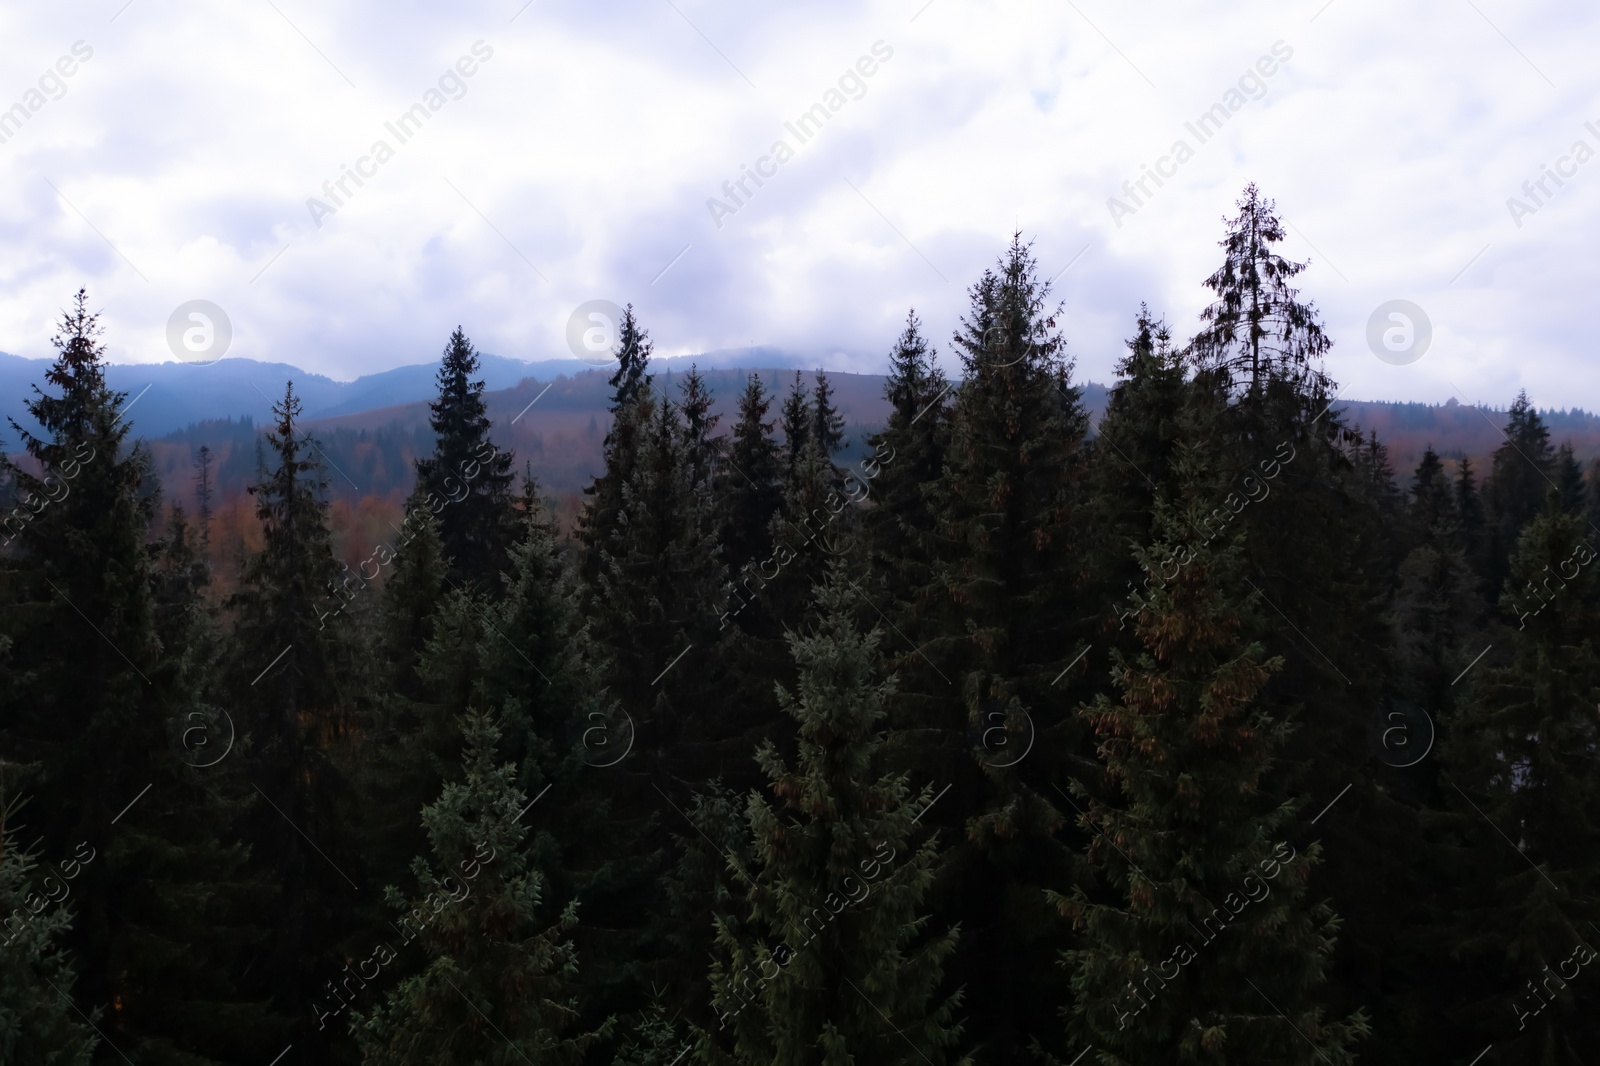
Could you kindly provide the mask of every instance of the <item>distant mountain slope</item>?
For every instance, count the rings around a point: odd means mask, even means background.
[[[200,368],[176,363],[110,367],[110,382],[136,399],[129,415],[137,434],[150,441],[159,474],[167,485],[187,484],[192,451],[207,443],[216,455],[217,490],[224,495],[240,492],[255,473],[255,439],[286,379],[292,378],[305,400],[306,418],[322,445],[334,497],[352,499],[370,495],[398,501],[411,488],[413,459],[433,448],[427,406],[434,393],[434,365],[408,366],[343,383],[287,365],[240,359]],[[570,359],[528,363],[487,355],[482,358],[487,404],[497,443],[516,451],[519,470],[528,461],[548,491],[577,492],[601,470],[601,446],[609,423],[609,370]],[[1348,423],[1376,432],[1389,449],[1395,474],[1403,485],[1428,444],[1447,458],[1472,457],[1481,475],[1487,472],[1487,457],[1500,443],[1505,411],[1462,405],[1453,400],[1441,404],[1340,401]],[[656,388],[675,398],[690,363],[698,365],[715,401],[723,433],[730,428],[739,395],[750,373],[757,373],[779,401],[793,381],[798,358],[774,349],[742,349],[652,361]],[[883,375],[829,371],[849,439],[847,454],[857,455],[866,435],[882,425],[888,414]],[[1570,440],[1581,459],[1600,456],[1600,417],[1578,410],[1541,412],[1556,444]],[[48,363],[0,354],[0,406],[24,424],[22,404]],[[1083,397],[1094,424],[1106,408],[1107,387],[1087,382]],[[755,371],[724,365],[752,355],[771,357],[772,364]],[[15,450],[15,432],[0,426],[7,449]],[[803,371],[802,387],[812,388],[815,374]]]
[[[136,405],[129,412],[143,435],[156,438],[208,420],[250,418],[260,424],[269,417],[271,403],[281,397],[285,381],[293,379],[308,418],[326,418],[427,401],[433,396],[437,362],[408,365],[342,382],[286,364],[229,357],[206,367],[175,362],[109,365],[107,376],[112,387],[125,392]],[[23,407],[51,361],[0,353],[0,439],[16,444],[8,419],[14,419],[31,431],[37,430]],[[561,375],[581,375],[596,368],[574,358],[527,362],[484,353],[480,373],[490,390],[508,390],[528,377],[549,381]],[[801,366],[801,357],[772,348],[746,348],[657,360],[663,368],[686,369],[692,361],[705,368],[745,365]]]

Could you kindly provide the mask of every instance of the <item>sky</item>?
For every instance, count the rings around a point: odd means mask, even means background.
[[[184,305],[204,299],[226,316],[229,355],[286,362],[340,379],[435,359],[457,323],[484,351],[529,361],[570,356],[593,306],[632,303],[663,355],[767,344],[807,355],[829,369],[877,372],[912,306],[945,359],[972,284],[1020,230],[1063,307],[1060,323],[1080,378],[1108,382],[1142,301],[1186,339],[1209,295],[1200,283],[1219,263],[1222,222],[1249,181],[1275,200],[1288,234],[1280,250],[1311,265],[1296,281],[1335,339],[1327,367],[1349,398],[1495,403],[1526,389],[1540,407],[1600,409],[1591,317],[1600,291],[1600,11],[1591,5],[1475,0],[1296,0],[1271,4],[822,0],[768,9],[718,0],[374,2],[111,0],[3,1],[0,27],[0,351],[47,357],[54,320],[80,285],[103,313],[112,360],[167,361],[192,321],[191,349],[207,343]]]

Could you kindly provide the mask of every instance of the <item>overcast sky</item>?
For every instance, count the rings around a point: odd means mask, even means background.
[[[1351,398],[1504,402],[1522,387],[1542,406],[1600,408],[1593,316],[1600,305],[1600,18],[1593,5],[1454,0],[1129,5],[1100,0],[1030,3],[904,0],[792,3],[775,10],[718,0],[311,3],[306,0],[249,0],[207,5],[176,0],[5,0],[0,11],[0,210],[0,351],[44,357],[55,316],[80,284],[104,311],[115,361],[168,360],[167,322],[180,303],[203,298],[223,307],[234,329],[229,355],[288,362],[339,378],[434,359],[458,321],[484,351],[526,359],[566,357],[572,312],[591,299],[633,303],[664,354],[763,344],[814,354],[827,367],[875,372],[913,304],[944,354],[972,283],[1020,227],[1065,306],[1064,331],[1081,376],[1107,382],[1142,299],[1187,338],[1207,294],[1199,283],[1218,263],[1222,218],[1251,179],[1276,201],[1289,228],[1284,253],[1313,263],[1299,280],[1336,339],[1329,369]],[[1395,298],[1415,302],[1431,321],[1431,347],[1406,366],[1379,361],[1366,340],[1373,310]]]

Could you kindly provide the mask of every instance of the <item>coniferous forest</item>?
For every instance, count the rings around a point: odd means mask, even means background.
[[[954,337],[928,337],[913,310],[889,353],[888,424],[850,443],[825,374],[774,393],[752,374],[724,424],[700,375],[654,376],[648,325],[627,312],[614,353],[604,472],[588,486],[575,529],[558,522],[529,461],[493,444],[474,344],[460,328],[446,340],[430,417],[436,440],[392,535],[355,568],[337,560],[328,520],[328,473],[291,382],[284,382],[249,491],[262,537],[225,595],[211,585],[208,483],[158,485],[126,396],[106,386],[102,325],[81,290],[59,320],[55,360],[27,408],[42,431],[6,428],[0,591],[0,1063],[31,1064],[763,1064],[1588,1064],[1600,1063],[1600,527],[1600,486],[1520,395],[1486,468],[1429,450],[1414,470],[1392,470],[1382,439],[1345,418],[1323,360],[1331,346],[1270,202],[1250,186],[1224,230],[1198,322],[1134,316],[1103,419],[1090,422],[1063,317],[1021,234],[972,285]]]

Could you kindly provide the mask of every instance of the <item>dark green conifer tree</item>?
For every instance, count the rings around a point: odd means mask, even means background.
[[[1235,388],[1258,393],[1270,378],[1287,379],[1303,389],[1321,376],[1320,361],[1331,345],[1313,308],[1301,301],[1289,282],[1307,266],[1285,259],[1272,246],[1286,237],[1273,205],[1251,182],[1238,203],[1239,214],[1227,222],[1223,264],[1204,282],[1216,298],[1200,315],[1204,326],[1191,343],[1200,366],[1225,371]]]
[[[338,948],[358,889],[344,778],[333,755],[348,739],[355,719],[352,688],[358,669],[352,654],[352,615],[366,609],[364,579],[336,564],[328,521],[327,484],[314,441],[300,426],[301,402],[289,382],[264,440],[275,461],[249,488],[263,532],[263,549],[245,560],[238,592],[229,600],[235,623],[228,673],[240,731],[249,738],[254,801],[244,824],[257,870],[270,873],[279,891],[268,916],[273,932],[269,953],[260,968],[278,1005],[294,1019],[291,1038],[316,1046],[309,1030],[317,985],[338,973]]]
[[[1389,599],[1404,540],[1397,490],[1384,452],[1333,408],[1338,394],[1321,361],[1331,345],[1315,306],[1290,284],[1306,267],[1281,257],[1276,247],[1286,235],[1272,203],[1250,186],[1222,238],[1223,264],[1205,283],[1214,295],[1193,345],[1196,399],[1214,410],[1195,430],[1209,438],[1219,474],[1211,507],[1192,538],[1242,531],[1244,589],[1259,594],[1268,626],[1258,635],[1269,653],[1286,661],[1257,697],[1265,714],[1295,727],[1261,788],[1270,798],[1297,810],[1295,836],[1320,835],[1329,859],[1314,869],[1310,891],[1345,918],[1326,1001],[1331,1016],[1343,1017],[1366,1005],[1380,1034],[1403,1022],[1394,985],[1405,968],[1395,957],[1395,944],[1418,916],[1421,839],[1416,812],[1397,800],[1390,768],[1375,758],[1370,732],[1398,695]],[[1312,803],[1347,791],[1335,811],[1310,830]]]
[[[1493,454],[1491,469],[1483,487],[1483,500],[1487,526],[1486,549],[1486,575],[1491,603],[1498,603],[1509,575],[1509,559],[1522,531],[1541,511],[1547,490],[1554,484],[1555,454],[1550,444],[1548,428],[1524,391],[1520,391],[1510,408],[1507,424],[1502,431],[1506,439]]]
[[[1586,499],[1585,521],[1591,534],[1600,534],[1600,457],[1590,462],[1585,491]]]
[[[778,450],[772,435],[773,423],[767,419],[772,400],[757,373],[751,373],[741,394],[720,492],[725,508],[723,533],[724,557],[731,577],[737,581],[749,563],[765,561],[772,552],[770,521],[781,505]]]
[[[198,599],[203,571],[182,521],[164,551],[146,543],[158,501],[146,448],[128,441],[127,397],[107,387],[101,327],[81,289],[53,339],[59,355],[46,373],[46,384],[26,406],[45,435],[18,430],[39,476],[5,461],[31,518],[17,530],[0,640],[9,640],[12,665],[0,690],[0,753],[39,768],[37,829],[48,851],[65,857],[81,846],[96,856],[71,883],[75,919],[65,941],[77,965],[76,1011],[105,1011],[101,1030],[111,1045],[152,1063],[229,1061],[272,1030],[261,1008],[248,1002],[237,981],[258,941],[250,884],[239,872],[245,849],[227,842],[226,766],[205,774],[182,755],[199,744],[187,730],[198,721],[204,734],[216,718],[206,702],[209,683],[204,610]]]
[[[1076,1036],[1104,1066],[1140,1063],[1353,1063],[1353,1043],[1368,1029],[1363,1015],[1330,1021],[1322,993],[1338,926],[1327,906],[1306,900],[1310,868],[1320,860],[1320,845],[1298,849],[1289,842],[1291,808],[1262,792],[1263,780],[1283,743],[1288,725],[1263,710],[1256,697],[1283,661],[1267,657],[1259,641],[1258,597],[1245,586],[1239,533],[1224,535],[1219,545],[1198,541],[1189,532],[1205,517],[1219,478],[1192,443],[1174,459],[1178,490],[1154,502],[1154,543],[1136,549],[1142,565],[1165,578],[1170,554],[1182,556],[1175,575],[1136,597],[1138,657],[1112,652],[1118,699],[1102,695],[1081,712],[1098,735],[1107,799],[1081,784],[1072,786],[1088,807],[1080,816],[1099,883],[1055,898],[1084,934],[1082,945],[1066,953],[1076,999],[1068,1010]]]
[[[524,1062],[540,1066],[576,1066],[602,1032],[569,1033],[578,1014],[572,990],[579,963],[569,937],[577,921],[576,906],[569,904],[554,923],[541,922],[537,915],[545,886],[526,855],[528,797],[516,786],[517,768],[497,761],[498,730],[489,718],[473,715],[465,720],[464,780],[446,785],[437,802],[423,811],[433,859],[417,858],[414,869],[420,895],[410,900],[391,887],[388,894],[394,908],[410,912],[400,927],[403,936],[416,940],[427,960],[421,972],[402,978],[376,1010],[354,1018],[356,1036],[366,1063],[405,1066]]]
[[[614,353],[619,365],[609,381],[613,394],[609,409],[612,419],[604,443],[605,471],[583,490],[587,496],[576,535],[583,548],[580,568],[587,587],[595,588],[602,569],[604,556],[617,554],[623,501],[623,485],[634,477],[646,419],[642,405],[649,404],[653,378],[647,372],[653,346],[646,331],[639,324],[629,304],[625,312]]]
[[[807,440],[829,458],[840,450],[847,441],[843,432],[844,421],[833,401],[833,389],[824,371],[819,368],[814,374],[815,383],[810,405],[811,424],[806,436]]]
[[[434,688],[427,667],[447,595],[448,566],[437,520],[422,493],[414,490],[395,538],[376,555],[389,568],[378,598],[372,690],[362,709],[363,735],[352,770],[360,802],[363,851],[367,867],[380,883],[397,883],[425,844],[418,812],[438,791],[443,764],[448,764],[455,730],[440,727]],[[464,655],[458,642],[443,641],[447,650],[435,653],[436,659],[458,667],[476,665],[476,656]],[[476,644],[475,628],[470,643]]]
[[[72,921],[70,909],[48,905],[55,890],[34,882],[39,858],[18,846],[16,815],[20,807],[5,790],[5,782],[0,779],[0,945],[0,1053],[8,1063],[48,1066],[89,1066],[98,1041],[93,1028],[101,1016],[98,1008],[87,1018],[77,1013],[68,993],[77,977],[62,943]],[[64,884],[59,876],[53,878],[57,885]]]
[[[1582,465],[1577,461],[1571,442],[1563,442],[1557,450],[1553,463],[1553,473],[1563,506],[1572,514],[1581,515],[1585,509],[1585,498]]]
[[[498,589],[497,576],[516,533],[511,494],[513,457],[509,451],[497,449],[489,439],[491,424],[486,414],[483,380],[471,380],[480,368],[479,355],[458,325],[446,344],[437,377],[438,397],[430,403],[430,425],[437,437],[432,456],[417,461],[417,484],[423,493],[446,502],[439,514],[440,533],[452,580],[459,582],[475,581],[487,589]]]
[[[922,728],[942,730],[938,758],[924,761],[922,772],[952,784],[951,794],[929,813],[930,827],[944,827],[961,840],[946,916],[964,927],[962,958],[974,1022],[997,1061],[1012,1059],[1036,1039],[1048,1039],[1065,988],[1055,959],[1062,943],[1042,890],[1067,888],[1074,865],[1072,831],[1045,781],[1082,771],[1072,758],[1087,755],[1083,728],[1058,710],[1082,682],[1068,671],[1090,638],[1093,615],[1105,606],[1086,601],[1085,414],[1058,322],[1031,251],[1017,235],[995,271],[988,272],[970,289],[971,307],[953,341],[962,357],[963,380],[955,393],[944,477],[929,488],[929,503],[938,516],[937,561],[926,623],[931,639],[896,660],[897,673],[918,698]]]
[[[613,414],[623,407],[647,394],[650,388],[651,377],[648,373],[649,359],[654,347],[646,331],[639,325],[630,302],[625,309],[623,321],[619,326],[617,347],[614,353],[618,366],[609,380],[613,393],[611,408]]]
[[[794,380],[782,406],[780,420],[780,428],[784,438],[784,480],[786,485],[794,479],[801,461],[806,454],[814,420],[809,398],[803,386],[802,373],[796,369]]]
[[[1429,445],[1415,473],[1409,517],[1412,547],[1400,564],[1393,611],[1398,686],[1403,697],[1424,711],[1437,730],[1449,729],[1456,713],[1457,678],[1486,641],[1478,641],[1477,617],[1482,613],[1476,591],[1477,580],[1467,561],[1456,499],[1440,459]],[[1410,724],[1403,708],[1390,721],[1405,724],[1402,732],[1394,734],[1395,743],[1411,743]],[[1394,751],[1395,761],[1406,762],[1406,753]],[[1431,775],[1432,763],[1422,771]],[[1421,729],[1416,742],[1424,743]]]
[[[1440,1051],[1452,1055],[1471,1055],[1491,1041],[1506,1060],[1575,1065],[1600,1057],[1600,1035],[1593,1024],[1592,964],[1600,947],[1600,862],[1600,788],[1592,763],[1600,745],[1600,656],[1597,651],[1596,553],[1579,519],[1567,513],[1557,491],[1551,490],[1544,511],[1525,529],[1512,555],[1500,612],[1512,621],[1510,663],[1502,667],[1486,667],[1445,749],[1450,842],[1467,850],[1449,870],[1458,878],[1447,897],[1454,922],[1444,943],[1454,971],[1474,976],[1471,982],[1460,981],[1462,998],[1449,1006]]]
[[[755,852],[754,864],[745,876],[747,915],[718,918],[718,958],[712,969],[713,999],[724,1029],[705,1033],[700,1050],[709,1061],[793,1065],[947,1063],[961,1037],[960,993],[942,989],[943,967],[955,947],[957,930],[929,931],[927,902],[939,853],[931,835],[913,844],[916,816],[934,797],[930,787],[914,795],[904,775],[881,773],[883,702],[893,683],[883,680],[877,628],[863,636],[853,622],[855,592],[837,567],[816,595],[821,618],[812,635],[790,634],[789,645],[800,674],[795,692],[780,687],[779,702],[798,727],[798,753],[791,764],[769,741],[757,755],[776,805],[760,794],[750,795],[746,816]]]
[[[1117,366],[1118,379],[1109,392],[1107,407],[1093,441],[1091,504],[1098,561],[1094,569],[1103,599],[1122,605],[1143,575],[1132,549],[1149,544],[1156,491],[1170,482],[1170,467],[1188,394],[1186,369],[1180,352],[1174,350],[1166,323],[1154,320],[1143,305],[1127,353]],[[1114,629],[1124,641],[1130,636],[1123,620],[1109,610],[1100,621],[1101,630]],[[1104,657],[1093,656],[1097,665]]]
[[[1461,525],[1463,546],[1468,561],[1477,577],[1478,588],[1487,597],[1487,526],[1482,499],[1469,456],[1462,455],[1454,485],[1456,512]]]
[[[949,432],[948,379],[935,361],[935,350],[922,335],[920,322],[913,309],[889,357],[890,370],[883,389],[891,408],[884,430],[866,441],[873,453],[858,466],[871,502],[862,518],[871,547],[869,570],[884,584],[898,626],[913,626],[922,617],[917,598],[932,587],[933,536],[937,517],[925,490],[942,476]]]

